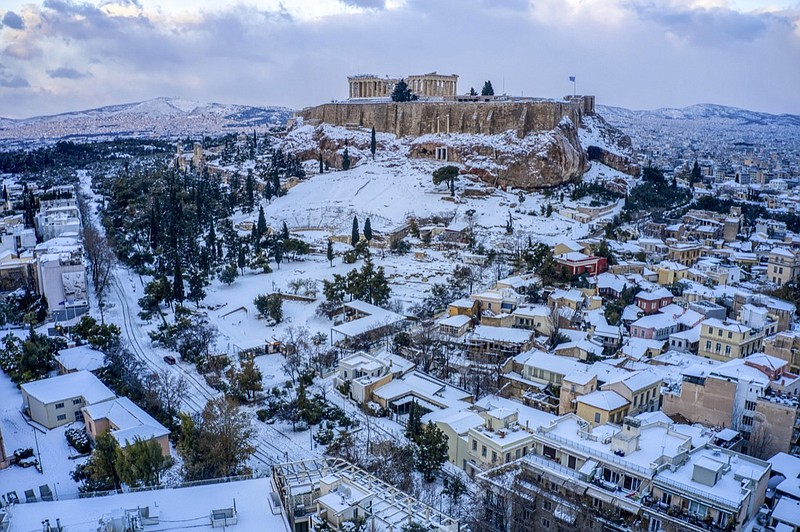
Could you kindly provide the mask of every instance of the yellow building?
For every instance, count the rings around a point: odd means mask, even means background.
[[[723,321],[715,318],[710,318],[701,323],[701,330],[698,356],[724,361],[745,357],[762,349],[764,334],[764,330],[756,330],[737,322],[727,320]]]
[[[701,255],[702,246],[699,244],[682,242],[669,245],[668,248],[668,259],[671,261],[677,262],[686,266],[690,266],[695,264]]]
[[[800,257],[794,252],[782,247],[775,247],[769,254],[769,260],[767,274],[768,279],[774,283],[781,286],[790,282],[797,282],[800,278]]]
[[[609,423],[620,424],[628,413],[630,404],[626,399],[616,392],[608,390],[606,391],[595,391],[577,398],[577,415],[594,426]]]

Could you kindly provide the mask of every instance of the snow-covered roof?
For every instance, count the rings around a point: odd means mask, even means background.
[[[772,518],[779,521],[796,527],[800,527],[800,500],[796,500],[788,497],[782,497],[777,503],[772,513]]]
[[[89,371],[95,371],[105,366],[105,356],[102,352],[92,348],[88,344],[71,348],[59,350],[55,358],[68,372],[84,370]]]
[[[624,407],[628,405],[628,401],[623,397],[617,393],[609,390],[605,391],[597,390],[588,394],[581,396],[576,399],[577,402],[586,404],[595,408],[606,411],[613,411]]]
[[[490,411],[498,409],[503,409],[517,412],[518,415],[517,422],[521,425],[532,431],[541,426],[548,426],[557,416],[532,407],[527,406],[514,400],[500,397],[494,395],[490,395],[480,400],[475,403],[475,408],[482,410]]]
[[[630,337],[621,348],[621,352],[628,357],[637,360],[642,359],[648,350],[656,350],[660,352],[663,349],[664,341],[654,340],[642,338]]]
[[[439,325],[455,327],[459,328],[467,324],[471,321],[471,317],[464,315],[456,315],[440,320]]]
[[[518,329],[506,327],[500,327],[477,325],[471,334],[472,338],[517,344],[522,344],[526,343],[531,339],[532,331],[525,329]]]
[[[564,375],[579,371],[584,371],[588,370],[588,365],[582,363],[573,357],[563,356],[547,353],[536,349],[524,352],[514,357],[515,362],[520,363],[524,366],[528,366],[534,368],[541,368],[556,374]]]
[[[82,397],[85,403],[90,405],[110,400],[117,396],[94,375],[86,370],[76,372],[22,384],[20,388],[30,396],[35,398],[44,404],[49,404],[77,397]]]
[[[94,420],[107,419],[115,428],[110,431],[112,435],[122,447],[134,443],[137,438],[145,441],[167,435],[171,432],[125,396],[117,399],[87,406],[83,410]]]
[[[795,456],[784,452],[779,452],[766,461],[771,462],[773,471],[782,475],[787,478],[796,478],[800,477],[800,457]]]

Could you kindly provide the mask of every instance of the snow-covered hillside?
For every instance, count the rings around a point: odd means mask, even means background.
[[[284,125],[293,112],[289,109],[280,107],[258,107],[202,102],[173,98],[158,98],[141,102],[110,106],[50,116],[42,116],[16,120],[0,118],[0,138],[6,148],[41,145],[63,140],[83,141],[109,139],[119,137],[161,138],[176,138],[203,135],[215,135]]]

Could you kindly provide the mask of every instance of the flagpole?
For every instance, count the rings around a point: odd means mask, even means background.
[[[577,92],[576,91],[576,77],[573,77],[573,96],[576,96]]]

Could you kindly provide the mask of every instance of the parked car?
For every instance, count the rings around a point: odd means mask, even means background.
[[[174,356],[168,355],[167,355],[163,357],[163,360],[170,365],[175,365],[177,362]]]

